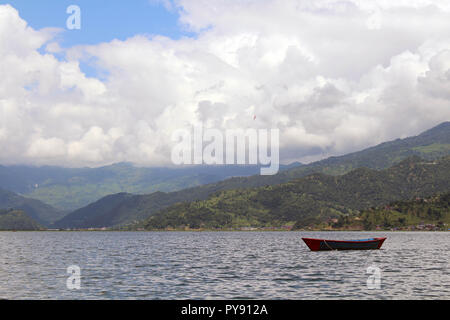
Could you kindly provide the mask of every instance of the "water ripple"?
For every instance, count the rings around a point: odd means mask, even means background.
[[[0,232],[0,297],[6,299],[244,299],[450,299],[450,233],[440,232],[427,233],[400,232],[396,233],[382,232],[375,233],[353,232],[191,232],[32,232]],[[311,252],[302,241],[301,237],[344,239],[373,237],[388,236],[383,249],[374,251],[324,252]],[[81,290],[70,290],[66,288],[67,268],[71,265],[78,265],[81,269]],[[381,272],[380,289],[368,289],[368,266],[377,266]]]

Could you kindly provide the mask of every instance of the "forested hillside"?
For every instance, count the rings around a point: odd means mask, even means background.
[[[446,157],[438,161],[427,161],[413,156],[390,168],[380,171],[364,168],[360,168],[341,176],[331,176],[318,173],[283,184],[258,188],[223,191],[215,194],[206,200],[177,204],[159,212],[145,221],[140,226],[150,230],[154,229],[175,228],[230,228],[280,226],[286,224],[294,224],[298,228],[317,224],[328,219],[338,218],[356,213],[361,210],[398,200],[410,199],[414,197],[425,197],[450,190],[450,157]]]

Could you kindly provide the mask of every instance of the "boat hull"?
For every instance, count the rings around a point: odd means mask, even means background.
[[[380,249],[382,245],[386,238],[375,238],[359,240],[328,240],[322,239],[302,238],[302,239],[310,249],[312,251],[319,251],[342,250],[371,250]]]

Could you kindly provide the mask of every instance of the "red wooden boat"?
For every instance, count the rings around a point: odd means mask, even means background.
[[[312,251],[342,250],[369,250],[380,249],[382,245],[386,238],[374,238],[355,240],[327,240],[323,239],[301,238]]]

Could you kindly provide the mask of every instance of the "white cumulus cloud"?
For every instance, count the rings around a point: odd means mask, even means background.
[[[196,32],[196,37],[175,40],[160,36],[137,35],[126,40],[62,49],[57,42],[54,29],[32,30],[12,6],[0,4],[0,163],[55,164],[69,166],[93,166],[122,161],[129,161],[144,165],[170,165],[171,132],[199,124],[219,129],[240,128],[280,128],[281,161],[309,161],[358,150],[387,140],[416,134],[450,118],[450,5],[438,0],[388,1],[351,0],[343,1],[320,0],[180,0],[163,3],[171,10],[178,10],[184,27]],[[100,79],[85,76],[79,64],[90,62],[105,76]],[[54,55],[64,53],[64,61]]]

